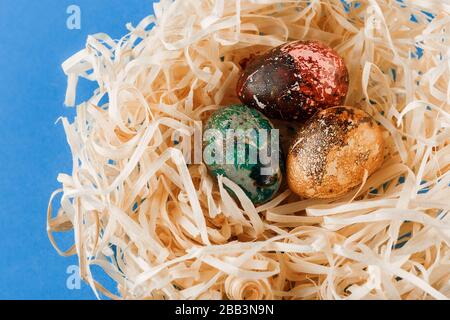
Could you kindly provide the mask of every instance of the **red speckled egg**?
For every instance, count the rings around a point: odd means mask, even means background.
[[[250,60],[238,81],[237,88],[237,94],[243,103],[259,110],[268,117],[289,120],[304,120],[309,118],[317,111],[344,104],[348,89],[349,79],[348,72],[343,59],[332,49],[318,41],[295,41],[284,44]]]

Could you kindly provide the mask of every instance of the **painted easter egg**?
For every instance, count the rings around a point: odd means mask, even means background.
[[[384,145],[381,128],[371,116],[362,110],[351,107],[333,107],[317,113],[299,130],[288,152],[286,168],[287,182],[292,191],[305,198],[333,198],[344,194],[362,183],[366,169],[369,176],[380,167],[383,161]]]
[[[272,198],[278,190],[282,179],[281,153],[279,149],[279,140],[277,134],[269,120],[259,112],[244,105],[234,105],[220,109],[213,113],[208,120],[205,126],[203,148],[204,161],[213,176],[222,175],[239,185],[251,200],[256,204],[264,203]]]
[[[289,120],[306,120],[316,112],[329,107],[342,105],[345,101],[349,83],[349,75],[343,59],[332,49],[324,44],[317,41],[294,41],[282,45],[252,59],[246,63],[245,68],[237,83],[237,95],[244,104],[257,109],[270,118],[275,118]]]

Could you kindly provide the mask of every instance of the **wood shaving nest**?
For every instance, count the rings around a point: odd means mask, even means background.
[[[445,0],[383,0],[347,1],[349,10],[338,0],[285,1],[250,0],[164,0],[154,5],[154,16],[148,16],[136,26],[126,25],[130,33],[115,41],[105,34],[89,35],[85,48],[64,62],[63,68],[68,77],[66,105],[75,106],[78,78],[84,78],[99,84],[91,98],[77,106],[74,122],[61,118],[73,158],[72,173],[57,176],[62,187],[51,196],[48,213],[48,235],[60,255],[78,255],[81,274],[97,295],[121,299],[450,299],[450,172],[450,4]],[[270,202],[256,208],[241,191],[236,202],[224,186],[239,191],[237,185],[225,178],[212,180],[203,164],[187,164],[179,148],[189,142],[195,121],[204,121],[213,110],[238,101],[235,92],[240,60],[294,39],[317,39],[333,47],[347,62],[351,81],[346,105],[358,106],[370,113],[385,128],[386,156],[383,166],[352,193],[334,200],[301,200],[286,189]],[[73,230],[75,244],[65,252],[58,248],[52,234]],[[92,268],[98,266],[117,283],[117,290],[109,291],[94,279]],[[171,136],[180,131],[189,135],[179,145],[174,144]],[[57,213],[52,215],[52,199],[60,201]],[[424,48],[421,59],[416,46]]]

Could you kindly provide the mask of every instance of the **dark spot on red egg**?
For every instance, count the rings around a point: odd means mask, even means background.
[[[344,104],[348,88],[349,77],[347,69],[343,60],[335,51],[320,42],[314,41],[293,41],[272,49],[261,55],[252,58],[244,64],[245,68],[237,83],[237,94],[243,103],[259,110],[268,117],[289,120],[304,120],[310,118],[315,112],[330,107]]]

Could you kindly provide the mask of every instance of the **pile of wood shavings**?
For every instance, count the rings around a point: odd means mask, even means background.
[[[61,255],[78,255],[81,274],[98,296],[102,293],[112,298],[143,299],[450,299],[450,172],[450,5],[444,0],[368,0],[364,1],[314,0],[309,1],[233,0],[166,0],[154,5],[155,16],[149,16],[135,27],[128,25],[129,34],[116,42],[103,33],[90,36],[85,49],[64,62],[63,68],[68,77],[66,105],[73,106],[79,77],[98,82],[98,88],[90,99],[78,105],[75,121],[62,120],[73,157],[72,174],[59,174],[58,180],[63,186],[51,196],[48,214],[49,238]],[[193,134],[194,121],[205,121],[213,110],[238,101],[234,92],[241,61],[270,48],[294,39],[317,39],[333,47],[347,61],[351,82],[346,105],[362,107],[386,128],[386,158],[382,168],[366,180],[358,190],[335,200],[301,200],[286,188],[270,202],[255,208],[238,187],[226,178],[212,179],[203,164],[187,165],[179,148],[190,139],[175,143],[172,138],[175,131]],[[91,272],[92,266],[100,266],[117,284],[117,293],[111,293],[95,280]],[[52,233],[74,231],[74,245],[66,253],[58,249]],[[51,203],[58,193],[62,193],[59,210],[53,216]],[[239,202],[230,196],[224,186],[236,191]]]

